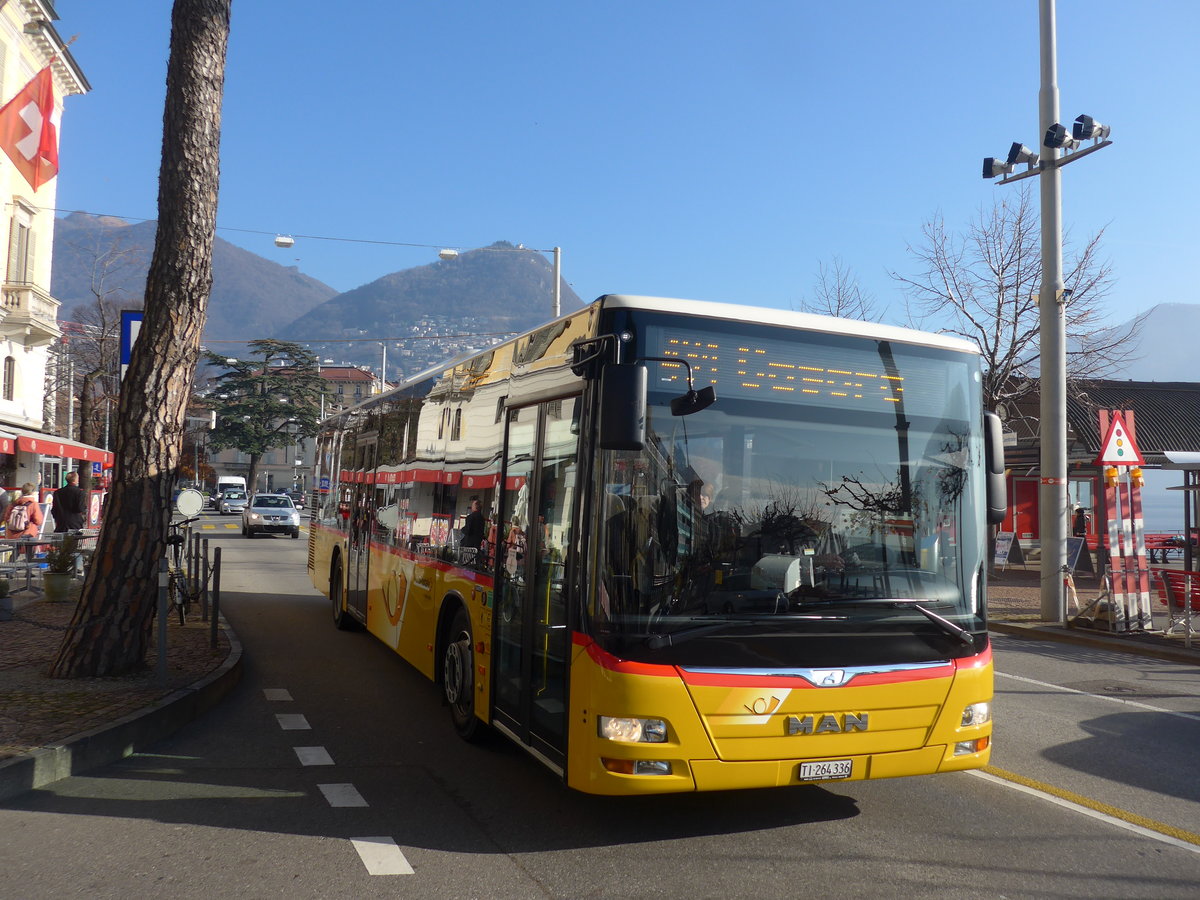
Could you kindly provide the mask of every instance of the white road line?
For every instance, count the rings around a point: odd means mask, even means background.
[[[1200,846],[1181,840],[1154,830],[1148,829],[1025,785],[1014,783],[980,770],[968,770],[968,774],[981,778],[990,782],[1034,796],[1071,810],[1121,828],[1144,837],[1152,839],[1195,853],[1200,853]]]
[[[312,766],[333,765],[334,763],[330,755],[324,747],[320,746],[312,747],[293,747],[294,751],[298,757],[301,764],[305,766]]]
[[[303,714],[276,714],[276,718],[282,730],[311,730],[311,727]]]
[[[264,698],[268,701],[292,701],[293,698],[287,689],[263,689]]]
[[[389,836],[352,838],[351,842],[370,875],[406,875],[415,874],[413,869],[401,850]]]
[[[348,783],[340,784],[321,784],[317,786],[324,795],[327,801],[331,807],[368,807],[367,803],[352,784]]]
[[[1128,699],[1083,691],[997,671],[997,676],[1040,687],[1068,693],[1078,694],[1172,716],[1194,721],[1200,721],[1200,715],[1166,709]]]

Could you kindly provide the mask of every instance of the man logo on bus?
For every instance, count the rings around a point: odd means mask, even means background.
[[[848,733],[868,730],[868,714],[842,713],[840,714],[823,714],[818,717],[811,715],[786,717],[787,735],[807,735],[833,733]]]

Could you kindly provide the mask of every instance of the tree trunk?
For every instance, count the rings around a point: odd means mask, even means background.
[[[93,446],[99,446],[100,442],[96,420],[97,404],[94,395],[95,385],[99,371],[91,371],[84,375],[81,383],[79,415],[80,419],[79,436],[81,442]],[[90,464],[80,464],[79,469],[80,475],[79,486],[86,494],[92,489],[92,468]]]
[[[247,479],[247,494],[252,497],[257,490],[257,481],[259,465],[261,458],[261,454],[255,453],[251,453],[249,456]]]
[[[143,668],[157,602],[159,561],[163,558],[176,469],[210,290],[219,176],[220,107],[232,0],[175,0],[172,15],[156,240],[147,280],[144,319],[120,393],[116,430],[114,478],[95,558],[89,569],[78,606],[50,674],[57,677],[117,675]]]

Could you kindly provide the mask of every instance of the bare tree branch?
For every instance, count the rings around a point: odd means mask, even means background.
[[[1039,294],[1041,283],[1040,226],[1030,187],[1025,186],[981,211],[963,234],[950,234],[939,212],[922,225],[922,242],[907,248],[915,263],[913,274],[890,273],[906,292],[908,320],[917,327],[932,328],[975,342],[984,359],[984,399],[992,409],[1007,401],[1018,402],[1036,390],[1036,376],[1040,359],[1040,325]],[[1067,253],[1064,284],[1068,379],[1099,378],[1122,370],[1135,356],[1142,318],[1122,327],[1106,328],[1103,302],[1113,284],[1112,267],[1099,253],[1103,228],[1075,252]]]
[[[799,307],[802,311],[866,321],[880,321],[881,315],[874,297],[863,290],[850,268],[838,257],[834,257],[830,264],[820,263],[811,301],[802,297]]]

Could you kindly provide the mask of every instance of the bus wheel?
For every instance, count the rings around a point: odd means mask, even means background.
[[[456,732],[465,740],[474,742],[481,736],[481,724],[474,711],[474,688],[472,642],[469,619],[464,609],[460,608],[455,614],[444,652],[442,674],[444,696],[449,707]]]
[[[343,576],[342,567],[340,559],[334,566],[329,585],[329,594],[335,626],[340,630],[350,630],[354,624],[353,619],[344,608],[343,601]]]

